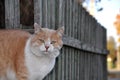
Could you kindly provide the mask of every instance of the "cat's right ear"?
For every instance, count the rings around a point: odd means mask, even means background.
[[[42,30],[40,26],[36,23],[34,23],[34,33],[38,33],[41,29]]]

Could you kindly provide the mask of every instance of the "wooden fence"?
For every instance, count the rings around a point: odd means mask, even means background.
[[[91,16],[89,14],[80,4],[77,0],[33,0],[34,4],[34,19],[33,21],[38,23],[44,27],[52,28],[53,29],[57,29],[58,27],[65,26],[65,36],[63,37],[64,45],[64,46],[61,51],[61,55],[57,58],[57,61],[54,70],[43,80],[107,80],[107,73],[106,58],[108,51],[107,53],[106,46],[106,29],[103,27]],[[5,0],[5,28],[19,29],[24,28],[20,23],[20,12],[19,8],[20,4],[19,0]],[[26,28],[31,28],[32,30],[32,27],[28,27]]]

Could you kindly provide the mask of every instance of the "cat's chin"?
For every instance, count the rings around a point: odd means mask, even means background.
[[[32,51],[31,52],[34,56],[38,57],[42,57],[46,56],[50,57],[54,57],[54,58],[58,56],[59,54],[59,49],[55,49],[52,51],[36,51],[31,49]]]
[[[41,52],[44,54],[50,54],[50,52],[46,51]]]
[[[37,54],[38,53],[32,53],[34,56],[39,57],[51,54],[51,52],[47,51],[42,51]]]
[[[59,54],[59,50],[55,49],[57,50],[51,51],[43,51],[43,53],[42,54],[46,56],[53,57],[51,58],[56,58]]]
[[[47,56],[51,56],[54,52],[48,51],[43,51],[42,54]]]

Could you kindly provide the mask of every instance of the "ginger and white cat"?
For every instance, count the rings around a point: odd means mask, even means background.
[[[59,54],[59,52],[63,44],[62,40],[62,36],[64,32],[64,27],[62,27],[57,30],[53,30],[46,28],[41,28],[36,22],[34,25],[34,34],[31,34],[25,31],[19,30],[0,30],[0,80],[42,80],[53,68],[55,64],[55,60],[56,58]]]

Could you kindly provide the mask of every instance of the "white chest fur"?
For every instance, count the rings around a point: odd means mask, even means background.
[[[55,64],[55,58],[52,58],[48,56],[40,56],[40,57],[33,55],[29,49],[30,49],[29,46],[29,39],[26,45],[25,52],[25,54],[26,66],[28,70],[29,75],[28,78],[30,80],[42,80],[53,68]]]
[[[36,80],[37,79],[42,80],[53,68],[55,63],[55,59],[51,60],[43,57],[44,58],[38,59],[34,57],[29,57],[26,59],[26,63],[29,73],[29,79],[32,80]]]

